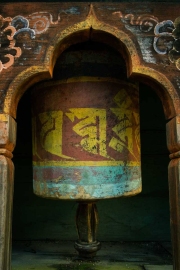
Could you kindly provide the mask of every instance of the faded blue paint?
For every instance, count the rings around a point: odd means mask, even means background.
[[[141,166],[124,166],[103,166],[99,167],[87,166],[63,167],[51,166],[34,166],[34,172],[35,176],[34,183],[34,190],[37,195],[45,197],[65,199],[99,199],[115,197],[126,195],[131,192],[133,193],[128,195],[133,195],[140,192],[141,186]],[[50,169],[52,173],[50,179],[44,177],[46,169]],[[52,177],[56,174],[56,178]]]
[[[79,15],[80,13],[79,7],[71,7],[65,10],[59,12],[61,13],[64,12],[66,14],[74,14]]]

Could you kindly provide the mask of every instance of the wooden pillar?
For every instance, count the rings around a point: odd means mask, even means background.
[[[167,142],[168,148],[171,154],[170,155],[171,160],[168,169],[169,185],[170,215],[171,233],[173,253],[173,260],[174,270],[180,270],[180,114],[172,119],[167,123]]]
[[[14,148],[16,139],[16,122],[10,115],[0,114],[0,270],[11,270],[11,238],[12,216],[13,192],[14,172],[14,168],[13,164],[11,160],[12,156],[12,152]]]

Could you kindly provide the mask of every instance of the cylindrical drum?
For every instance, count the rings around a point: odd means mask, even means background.
[[[33,182],[35,194],[44,197],[56,199],[92,200],[134,195],[141,191],[140,137],[139,126],[139,93],[137,85],[109,78],[83,77],[78,77],[65,80],[42,83],[34,89],[33,94],[33,172]]]

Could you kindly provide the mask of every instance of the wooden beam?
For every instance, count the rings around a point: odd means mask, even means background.
[[[14,173],[14,166],[11,160],[12,156],[12,150],[14,149],[16,138],[16,123],[14,119],[10,116],[1,114],[0,117],[0,270],[9,270],[11,263],[11,238],[12,216],[13,193]]]

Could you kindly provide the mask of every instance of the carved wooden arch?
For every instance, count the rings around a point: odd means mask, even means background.
[[[140,61],[135,45],[126,33],[107,24],[105,24],[98,20],[91,5],[89,13],[85,21],[80,22],[70,27],[65,29],[61,32],[56,35],[53,41],[53,46],[51,43],[48,47],[43,63],[39,66],[33,66],[23,71],[19,74],[15,78],[11,83],[8,89],[4,102],[4,107],[3,111],[8,114],[15,118],[16,116],[16,111],[18,103],[23,93],[32,85],[36,82],[40,81],[44,79],[50,79],[53,75],[53,69],[57,59],[63,51],[72,45],[78,43],[89,40],[91,38],[93,41],[92,31],[96,31],[103,36],[103,42],[113,47],[118,51],[122,52],[122,48],[118,48],[118,41],[120,41],[124,47],[126,63],[128,67],[127,73],[130,75],[134,69],[138,67],[141,68]],[[98,36],[96,41],[101,41],[101,37]],[[108,33],[110,39],[107,40],[105,39]]]
[[[90,39],[93,40],[95,35],[95,40],[99,42],[103,42],[111,46],[124,56],[126,63],[128,77],[133,76],[145,81],[154,81],[154,84],[158,84],[160,88],[158,92],[158,87],[154,87],[162,102],[166,118],[169,119],[173,117],[177,114],[179,114],[180,106],[180,100],[177,91],[165,75],[157,71],[143,65],[136,49],[136,45],[133,41],[125,32],[118,29],[107,24],[105,24],[98,20],[96,16],[92,5],[91,4],[89,13],[85,21],[83,21],[63,30],[55,36],[53,43],[48,46],[46,54],[43,63],[38,66],[31,66],[17,75],[11,83],[8,89],[5,97],[3,110],[5,114],[9,114],[14,118],[16,118],[16,112],[18,103],[21,97],[26,90],[35,83],[53,77],[53,69],[57,59],[63,51],[73,44],[79,43]],[[174,98],[177,102],[174,103]]]
[[[6,28],[2,29],[0,33],[8,33],[7,37],[9,41],[8,53],[5,54],[6,61],[0,61],[0,72],[2,76],[0,83],[0,127],[0,166],[1,170],[0,203],[0,246],[0,270],[10,269],[11,239],[10,241],[13,183],[13,165],[10,159],[13,151],[16,139],[16,124],[14,120],[19,99],[29,87],[39,81],[52,78],[53,68],[58,57],[64,50],[74,43],[81,42],[88,40],[90,36],[95,41],[100,41],[108,44],[117,50],[125,57],[128,75],[136,78],[152,85],[161,99],[163,106],[166,118],[170,120],[167,125],[167,142],[170,153],[171,160],[169,167],[170,206],[171,212],[171,228],[173,244],[174,260],[174,270],[180,270],[180,192],[179,194],[180,156],[180,81],[179,77],[180,71],[180,58],[176,43],[179,39],[180,33],[175,30],[179,28],[178,10],[179,4],[172,6],[168,11],[166,6],[160,14],[162,19],[158,20],[155,11],[151,12],[158,5],[149,3],[144,7],[140,4],[106,4],[104,9],[97,3],[90,6],[86,3],[82,4],[76,3],[75,7],[70,3],[62,3],[62,13],[60,14],[64,19],[64,24],[61,28],[59,14],[57,21],[53,21],[51,13],[56,13],[57,4],[45,4],[47,12],[41,12],[41,3],[36,5],[38,12],[29,15],[28,12],[32,7],[33,4],[27,3],[27,11],[23,11],[23,16],[16,15],[14,10],[18,10],[16,4],[8,4],[0,5],[3,14],[0,18],[2,25],[6,23]],[[43,46],[45,52],[40,52],[41,56],[34,61],[30,58],[26,58],[28,54],[28,45],[24,44],[24,48],[16,47],[17,37],[27,32],[29,45],[36,34],[39,38],[36,43],[41,45],[41,35],[45,35],[51,25],[53,31],[47,37],[48,41]],[[142,26],[147,27],[148,31],[155,29],[152,35],[154,51],[152,53],[152,59],[148,59],[147,55],[149,48],[147,44],[144,49],[138,35]],[[172,37],[171,48],[166,52],[158,48],[158,40],[162,37]],[[40,30],[36,28],[36,22],[40,17],[48,26]],[[126,10],[134,9],[141,10],[141,14],[137,17],[130,13],[126,14]],[[172,32],[161,32],[159,29],[163,30],[166,24],[174,27]],[[24,23],[24,27],[20,28],[16,28],[18,20]],[[35,44],[33,53],[31,50],[31,58],[35,55],[37,47]],[[173,14],[172,21],[167,20],[171,13]],[[65,21],[65,15],[70,14],[68,18],[67,23]],[[29,23],[35,21],[32,29]],[[12,48],[14,50],[12,54],[9,53]],[[10,17],[7,16],[10,9]],[[142,33],[146,38],[146,32]],[[129,27],[124,27],[127,23]],[[149,7],[148,14],[146,13]]]

